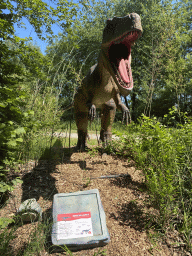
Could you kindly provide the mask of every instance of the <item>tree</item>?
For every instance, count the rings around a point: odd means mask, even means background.
[[[13,163],[18,160],[15,151],[19,144],[22,143],[22,136],[26,131],[24,126],[25,118],[29,113],[26,113],[26,88],[20,85],[36,79],[41,80],[45,80],[45,74],[42,70],[42,65],[45,59],[39,51],[25,42],[25,41],[15,36],[13,24],[17,23],[18,25],[22,25],[22,18],[25,17],[31,24],[39,37],[43,38],[43,30],[48,38],[53,36],[51,25],[54,23],[58,23],[63,30],[69,29],[73,18],[76,13],[76,5],[66,0],[58,0],[56,6],[52,0],[53,6],[49,6],[45,1],[39,0],[12,0],[2,0],[0,4],[0,174],[1,178],[0,185],[0,195],[3,195],[8,191],[12,190],[15,181],[10,181],[7,177],[8,170]]]
[[[143,35],[137,43],[137,46],[132,49],[133,57],[132,65],[134,81],[134,88],[131,95],[131,106],[133,118],[135,121],[139,115],[144,112],[147,115],[155,115],[161,117],[166,113],[168,113],[168,109],[178,103],[178,101],[182,96],[187,87],[186,85],[190,80],[190,70],[186,67],[190,66],[189,56],[191,37],[190,29],[191,21],[191,6],[189,1],[174,3],[171,1],[157,1],[153,0],[149,1],[142,0],[134,2],[120,1],[115,7],[115,11],[119,16],[122,12],[124,16],[128,12],[136,12],[141,15],[143,29],[144,29]]]
[[[150,116],[153,115],[160,117],[167,113],[170,108],[179,102],[180,105],[185,104],[189,105],[191,101],[191,81],[190,77],[191,69],[191,55],[190,51],[191,33],[189,33],[190,28],[191,14],[189,1],[174,3],[170,0],[166,1],[153,0],[149,1],[144,0],[134,1],[114,1],[81,1],[82,7],[79,11],[78,15],[79,19],[72,24],[72,33],[67,33],[64,35],[59,35],[56,41],[50,45],[47,51],[48,55],[53,58],[54,67],[60,66],[60,71],[64,73],[63,67],[69,62],[71,67],[65,70],[65,79],[62,95],[65,103],[68,104],[73,95],[73,90],[79,85],[82,78],[91,66],[97,62],[103,30],[107,18],[117,16],[124,16],[131,12],[137,12],[141,17],[144,31],[142,36],[132,49],[132,66],[134,81],[134,89],[128,97],[128,102],[131,107],[132,117],[135,122],[142,113]],[[65,62],[65,65],[60,64]],[[67,96],[65,101],[65,95]]]
[[[52,41],[47,49],[47,54],[49,58],[53,60],[53,75],[54,79],[56,78],[55,73],[57,73],[57,76],[60,83],[61,74],[65,74],[62,81],[63,86],[62,95],[63,104],[66,105],[73,99],[74,92],[81,83],[82,78],[85,76],[88,71],[88,69],[96,63],[99,55],[101,41],[102,39],[102,34],[106,21],[107,17],[114,17],[112,9],[113,1],[79,1],[81,3],[81,7],[78,13],[78,18],[73,24],[69,33],[59,34],[57,38],[53,43]]]

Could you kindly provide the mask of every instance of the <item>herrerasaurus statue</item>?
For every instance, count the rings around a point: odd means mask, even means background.
[[[75,117],[78,133],[78,137],[77,150],[85,150],[86,145],[88,121],[89,119],[93,120],[96,113],[96,108],[101,108],[101,124],[100,139],[104,142],[111,140],[112,136],[111,130],[117,108],[121,110],[127,119],[128,119],[129,110],[127,108],[121,101],[120,95],[127,96],[133,88],[133,80],[131,68],[131,48],[134,43],[142,34],[142,28],[140,16],[134,12],[124,17],[115,17],[112,19],[108,19],[103,32],[103,37],[100,54],[99,53],[98,63],[91,67],[74,97],[74,102],[69,106],[64,109],[68,109],[74,105]]]

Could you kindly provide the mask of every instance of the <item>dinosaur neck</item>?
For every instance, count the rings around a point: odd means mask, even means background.
[[[115,86],[117,91],[121,93],[122,95],[127,96],[130,92],[130,91],[123,88],[119,83],[115,75],[106,53],[105,49],[101,49],[101,51],[98,60],[98,72],[100,75],[101,84],[105,85],[111,83],[113,87],[114,86]]]
[[[109,65],[107,65],[106,59],[104,57],[102,51],[101,51],[99,55],[98,62],[98,70],[100,75],[100,79],[103,81],[107,81],[106,82],[110,80],[111,78],[112,80],[112,76],[109,69]]]

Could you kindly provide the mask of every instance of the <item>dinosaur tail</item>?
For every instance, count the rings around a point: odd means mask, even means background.
[[[66,111],[70,109],[74,106],[74,102],[73,102],[69,105],[67,106],[62,110]]]

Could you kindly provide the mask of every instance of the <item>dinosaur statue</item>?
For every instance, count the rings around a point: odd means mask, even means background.
[[[111,130],[117,108],[123,112],[123,116],[128,120],[129,111],[127,107],[122,103],[120,95],[127,96],[133,88],[133,80],[131,68],[131,47],[137,39],[141,36],[142,32],[141,20],[139,15],[135,13],[132,13],[124,17],[115,17],[112,19],[108,19],[103,32],[103,37],[100,54],[99,53],[98,63],[91,67],[74,97],[74,103],[67,107],[66,109],[68,109],[74,105],[75,117],[78,133],[78,138],[77,149],[82,151],[86,149],[87,145],[86,142],[88,134],[87,133],[88,121],[89,119],[93,120],[96,114],[96,108],[101,108],[101,123],[100,140],[106,143],[111,140],[112,136]]]

